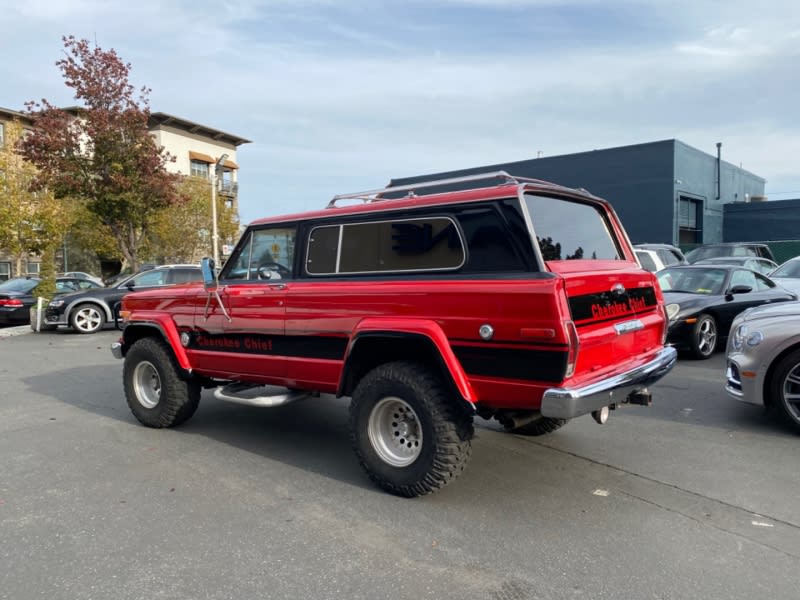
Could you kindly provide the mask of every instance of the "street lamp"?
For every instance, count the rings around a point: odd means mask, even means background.
[[[212,236],[213,258],[215,267],[219,267],[218,244],[217,209],[216,192],[218,181],[218,175],[228,157],[228,154],[222,154],[216,162],[212,182],[212,194],[211,198],[212,206]]]

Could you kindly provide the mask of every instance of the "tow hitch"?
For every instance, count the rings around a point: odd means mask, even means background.
[[[648,406],[652,406],[652,395],[647,388],[631,393],[627,398],[627,402],[633,405]]]

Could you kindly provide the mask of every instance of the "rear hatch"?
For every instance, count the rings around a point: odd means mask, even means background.
[[[609,374],[631,368],[631,362],[644,361],[651,352],[661,347],[665,318],[658,305],[659,297],[656,280],[650,273],[642,271],[635,263],[623,261],[552,261],[547,264],[550,269],[564,278],[570,313],[580,343],[574,377],[580,379],[594,378],[605,373]]]
[[[592,198],[570,198],[525,192],[524,203],[541,256],[547,269],[563,277],[569,311],[578,340],[578,354],[573,377],[579,380],[594,379],[606,374],[618,373],[632,368],[636,362],[643,362],[663,344],[664,316],[659,308],[660,292],[655,276],[644,270],[636,263],[624,230],[611,209],[605,202]]]

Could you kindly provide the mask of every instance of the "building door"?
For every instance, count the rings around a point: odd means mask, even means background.
[[[679,245],[694,245],[703,243],[703,201],[685,196],[679,196],[679,203],[678,221],[679,229]]]

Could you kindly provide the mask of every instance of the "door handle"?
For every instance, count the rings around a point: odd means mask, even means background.
[[[286,288],[286,284],[269,284],[269,287],[274,290],[282,290]]]

